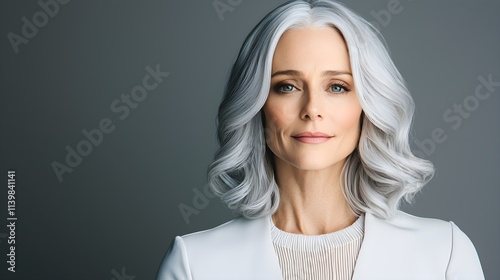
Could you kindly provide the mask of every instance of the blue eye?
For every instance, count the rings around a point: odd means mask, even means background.
[[[274,89],[276,90],[274,91],[286,93],[287,92],[291,92],[295,90],[297,88],[290,84],[278,84]]]
[[[335,93],[345,93],[350,91],[350,89],[345,85],[336,83],[330,86],[330,90]]]

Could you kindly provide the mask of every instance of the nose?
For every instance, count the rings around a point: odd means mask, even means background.
[[[322,97],[319,91],[310,89],[312,90],[307,90],[303,96],[303,104],[302,108],[301,117],[304,120],[314,120],[323,119],[323,113],[324,115],[323,108],[324,103]]]

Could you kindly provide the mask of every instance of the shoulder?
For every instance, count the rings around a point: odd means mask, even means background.
[[[411,239],[414,244],[424,243],[431,244],[435,243],[436,247],[431,247],[434,249],[440,248],[447,252],[452,253],[453,249],[458,246],[473,246],[471,241],[468,237],[456,224],[451,221],[445,221],[440,219],[419,217],[398,210],[396,215],[390,219],[384,219],[368,214],[366,221],[366,231],[374,231],[374,234],[383,234],[392,238],[397,237],[402,240]]]
[[[367,222],[383,229],[412,233],[419,236],[434,235],[438,235],[451,236],[453,222],[451,222],[433,218],[428,218],[415,216],[402,211],[397,211],[393,217],[386,219],[377,217],[371,214],[367,214]]]
[[[453,223],[438,219],[418,217],[401,211],[398,211],[395,215],[387,219],[381,218],[369,213],[366,214],[365,223],[365,242],[369,243],[372,240],[380,244],[395,245],[390,247],[397,251],[405,249],[405,251],[412,250],[414,255],[422,254],[426,256],[425,250],[433,250],[436,257],[439,255],[440,259],[445,259],[452,248],[453,234]]]
[[[213,228],[188,234],[181,236],[187,246],[200,248],[204,248],[207,246],[220,246],[221,244],[234,243],[239,243],[239,240],[244,240],[246,237],[253,236],[258,233],[262,234],[262,232],[267,226],[268,221],[266,217],[255,219],[250,219],[243,217],[239,217],[234,219]]]
[[[398,210],[395,215],[390,218],[386,219],[380,218],[376,216],[371,214],[366,214],[368,215],[373,217],[373,218],[396,226],[412,228],[418,228],[422,229],[429,228],[444,227],[449,226],[450,222],[441,219],[422,217],[416,216],[405,212],[400,210]]]
[[[274,279],[270,275],[280,275],[274,255],[270,233],[269,216],[256,219],[249,219],[240,217],[208,230],[201,231],[176,237],[163,260],[156,279],[212,279],[217,275],[221,279]],[[257,278],[245,278],[241,275],[257,276]],[[255,267],[266,268],[256,272]]]
[[[392,217],[387,219],[381,218],[366,212],[365,223],[365,234],[363,246],[367,246],[371,250],[384,250],[391,255],[399,255],[403,254],[409,258],[416,259],[424,258],[429,259],[428,255],[432,252],[432,258],[436,258],[442,263],[446,262],[452,249],[453,235],[453,223],[438,219],[418,217],[401,211],[399,211]]]

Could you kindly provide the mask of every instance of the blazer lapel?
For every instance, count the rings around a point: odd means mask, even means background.
[[[382,245],[377,240],[379,228],[378,222],[373,215],[369,213],[365,213],[364,235],[362,244],[358,255],[352,280],[358,280],[371,279],[375,274],[374,270],[383,257],[381,253],[384,249]]]
[[[282,273],[280,267],[278,258],[275,252],[274,247],[272,242],[271,231],[271,219],[269,215],[265,217],[260,219],[259,223],[259,227],[264,228],[260,232],[264,232],[263,238],[259,238],[259,245],[255,248],[260,248],[261,255],[257,256],[261,261],[258,263],[262,264],[262,267],[255,267],[255,269],[261,277],[254,279],[282,280]]]
[[[378,218],[366,212],[364,237],[355,267],[353,280],[363,280],[367,279],[374,280],[427,279],[425,280],[438,279],[444,279],[444,270],[446,266],[446,258],[439,256],[446,255],[446,251],[440,247],[446,248],[447,242],[440,242],[432,230],[423,232],[419,229],[418,223],[408,218],[405,213],[399,212],[397,216],[390,220]]]
[[[407,235],[408,229],[404,223],[400,223],[400,219],[396,217],[392,220],[387,220],[379,218],[369,213],[365,213],[365,218],[364,237],[357,260],[352,280],[363,280],[367,279],[376,280],[400,280],[403,275],[405,280],[414,279],[413,276],[418,275],[411,272],[415,269],[415,265],[411,265],[411,256],[412,252],[409,252],[408,240]]]
[[[378,218],[367,212],[365,216],[364,235],[362,244],[358,255],[352,280],[380,279],[387,280],[401,280],[401,278],[385,278],[388,273],[393,275],[392,271],[406,261],[403,255],[391,255],[392,248],[399,246],[403,250],[404,245],[397,242],[394,231],[386,228],[391,226],[387,221]],[[265,271],[267,276],[260,279],[282,279],[282,274],[277,256],[272,243],[271,230],[271,219],[270,218],[261,218],[258,224],[265,233],[263,238],[259,238],[259,246],[262,252],[261,258],[266,261],[261,263],[267,263],[266,267],[256,267],[256,270]]]

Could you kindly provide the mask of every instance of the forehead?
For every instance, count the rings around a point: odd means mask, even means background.
[[[273,70],[282,70],[282,68],[301,70],[313,67],[318,68],[328,68],[328,70],[350,70],[350,66],[348,50],[343,38],[339,31],[332,27],[312,27],[310,28],[300,28],[290,29],[284,32],[279,41],[275,50],[273,58]]]

